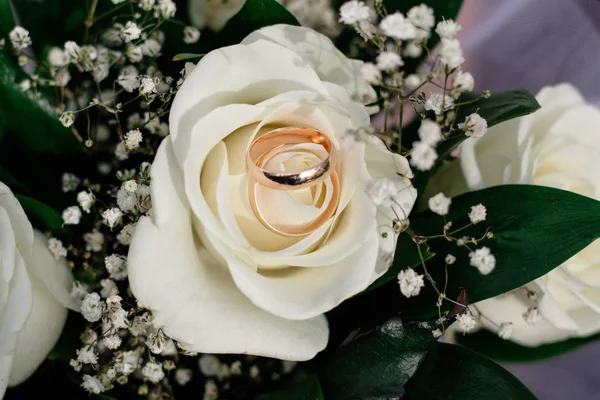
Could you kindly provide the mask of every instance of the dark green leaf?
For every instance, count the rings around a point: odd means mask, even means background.
[[[17,192],[24,193],[29,192],[25,185],[18,180],[15,176],[11,174],[9,170],[3,166],[0,165],[0,181],[10,187],[13,192]]]
[[[416,371],[427,350],[435,340],[431,332],[438,326],[428,322],[403,324],[399,318],[392,318],[375,330],[357,336],[346,341],[331,357],[325,368],[320,375],[323,391],[327,400],[342,400],[401,397],[404,391],[404,386]]]
[[[48,230],[57,233],[65,234],[69,230],[63,225],[63,221],[61,215],[51,207],[33,198],[17,194],[16,195],[17,198],[31,222],[33,226],[41,230]]]
[[[417,245],[407,233],[403,232],[398,236],[393,263],[386,273],[369,286],[363,293],[366,293],[379,287],[390,281],[395,279],[400,271],[421,264],[421,258],[417,249]],[[434,254],[430,253],[427,245],[423,243],[424,244],[420,244],[422,257],[425,262],[434,256]]]
[[[537,347],[528,347],[522,346],[508,340],[504,340],[498,337],[498,335],[487,330],[483,329],[475,333],[464,335],[456,335],[456,341],[460,344],[487,357],[499,362],[534,362],[558,356],[569,352],[575,350],[600,339],[600,334],[590,336],[582,338],[575,338],[555,343],[542,345]]]
[[[238,43],[249,34],[254,31],[263,27],[279,24],[286,24],[299,26],[300,24],[294,16],[283,6],[275,0],[246,0],[245,4],[239,12],[229,20],[218,36],[218,41],[221,47]]]
[[[308,374],[298,373],[287,383],[275,391],[258,396],[255,400],[322,400],[324,399],[319,381],[317,375],[313,374]]]
[[[496,268],[488,275],[484,276],[469,264],[469,250],[445,239],[427,240],[433,252],[441,255],[452,254],[457,257],[456,263],[448,268],[449,276],[447,293],[452,297],[456,297],[460,287],[466,288],[471,303],[502,294],[519,287],[547,273],[576,254],[600,236],[600,202],[574,193],[548,187],[525,185],[503,185],[464,194],[453,199],[449,214],[446,219],[453,222],[453,230],[469,224],[468,213],[473,205],[481,203],[487,208],[487,220],[471,227],[460,231],[455,237],[465,236],[482,238],[490,227],[495,239],[484,239],[478,246],[488,246],[496,258]],[[411,217],[411,227],[418,235],[429,236],[440,234],[445,221],[441,216],[427,212]],[[406,315],[422,318],[437,314],[434,296],[428,299],[422,294],[416,298],[405,303]],[[444,282],[444,260],[428,263],[429,272],[440,285]]]
[[[402,399],[411,400],[508,400],[535,400],[536,398],[519,380],[506,370],[492,361],[478,354],[459,346],[443,343],[436,343],[428,353],[415,375],[406,386],[406,396]]]
[[[55,111],[47,98],[35,99],[30,92],[23,92],[18,85],[17,78],[20,74],[20,68],[3,52],[0,56],[0,92],[2,96],[0,103],[0,125],[7,130],[6,134],[15,136],[23,147],[31,151],[56,154],[81,151],[81,147],[70,130],[62,126]]]
[[[204,56],[206,54],[186,53],[179,53],[173,57],[172,61],[194,60],[195,60]]]
[[[522,89],[517,89],[498,93],[486,99],[482,98],[471,103],[459,107],[456,121],[461,124],[468,115],[476,112],[486,119],[489,127],[493,126],[505,121],[523,116],[535,112],[541,107],[533,95],[526,90]],[[413,180],[413,184],[420,194],[424,193],[424,190],[437,169],[441,166],[443,160],[447,158],[454,149],[468,137],[462,133],[460,133],[442,142],[436,149],[439,157],[436,165],[429,171],[417,173]],[[480,96],[472,92],[461,96],[460,101],[467,101],[475,99]]]

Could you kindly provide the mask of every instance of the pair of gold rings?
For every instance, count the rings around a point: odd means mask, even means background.
[[[267,132],[253,141],[246,154],[246,162],[249,173],[248,191],[249,203],[254,214],[260,223],[272,232],[285,236],[295,237],[308,235],[328,221],[335,213],[340,196],[339,179],[335,168],[337,163],[338,150],[329,138],[316,129],[297,127],[286,127]],[[265,217],[257,201],[257,192],[260,185],[273,189],[286,191],[310,188],[322,182],[328,178],[332,181],[332,196],[325,210],[313,220],[301,226],[293,226],[271,223]],[[312,144],[321,145],[328,152],[328,157],[317,164],[300,172],[278,172],[266,170],[265,165],[276,156],[281,154],[299,151],[293,146],[301,144]]]

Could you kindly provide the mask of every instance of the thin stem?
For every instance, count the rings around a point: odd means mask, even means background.
[[[85,25],[84,42],[87,42],[89,35],[89,31],[94,22],[94,15],[97,7],[98,1],[99,0],[92,0],[87,19],[85,21]]]
[[[401,98],[400,94],[398,94],[399,107],[398,128],[398,143],[397,141],[398,152],[402,152],[402,144],[403,122],[403,110],[404,102]]]

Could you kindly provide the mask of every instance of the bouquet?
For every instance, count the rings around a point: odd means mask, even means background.
[[[461,0],[384,0],[339,2],[323,0],[0,0],[0,396],[9,399],[43,395],[51,398],[150,399],[533,399],[536,395],[495,361],[532,361],[556,355],[595,339],[600,331],[599,290],[600,143],[596,134],[600,115],[569,83],[545,88],[536,96],[521,88],[497,92],[476,89],[458,38]]]

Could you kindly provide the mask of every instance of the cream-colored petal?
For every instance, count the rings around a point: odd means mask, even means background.
[[[143,305],[152,310],[158,325],[162,326],[166,334],[175,339],[191,350],[208,353],[236,353],[257,355],[297,361],[310,359],[325,347],[328,337],[327,322],[323,316],[301,321],[291,321],[279,318],[256,307],[235,286],[228,272],[220,262],[212,257],[195,236],[191,226],[191,213],[186,204],[183,183],[176,174],[169,175],[169,171],[177,171],[177,164],[170,144],[167,140],[160,147],[153,165],[153,182],[162,188],[165,202],[171,205],[168,218],[158,225],[148,217],[144,217],[139,221],[133,237],[128,258],[129,279],[133,293]]]
[[[33,242],[33,229],[23,209],[11,190],[4,183],[0,182],[0,207],[5,209],[11,221],[12,229],[13,227],[16,242],[21,254],[27,262],[29,258],[32,250]]]

